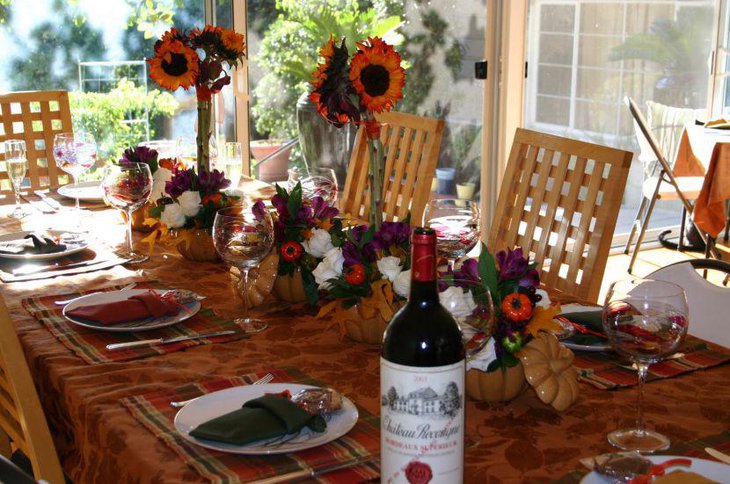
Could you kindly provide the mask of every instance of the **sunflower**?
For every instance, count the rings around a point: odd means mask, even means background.
[[[320,54],[324,60],[312,74],[313,89],[309,97],[311,101],[315,103],[319,113],[335,126],[340,127],[351,121],[360,121],[360,110],[351,100],[354,95],[353,89],[348,77],[348,52],[343,38],[339,48],[332,36],[321,50]]]
[[[223,29],[220,36],[222,44],[226,49],[231,51],[239,55],[244,52],[245,48],[244,36],[241,34],[229,29]]]
[[[364,42],[357,42],[358,50],[353,56],[350,69],[349,76],[355,91],[359,95],[362,106],[370,112],[377,112],[388,111],[394,107],[397,100],[403,97],[402,88],[405,84],[405,72],[401,65],[401,57],[391,46],[378,37],[373,37]]]
[[[150,66],[150,75],[153,80],[162,87],[173,91],[181,87],[185,89],[192,87],[195,83],[199,73],[199,58],[195,51],[178,40],[170,38],[156,45],[154,57],[146,59]]]

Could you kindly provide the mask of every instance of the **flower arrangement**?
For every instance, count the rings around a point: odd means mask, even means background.
[[[154,201],[165,196],[165,188],[166,182],[172,178],[172,172],[180,167],[178,160],[170,158],[159,159],[159,155],[157,151],[151,148],[139,145],[141,146],[126,148],[118,162],[122,165],[134,163],[144,163],[148,165],[153,176],[153,185],[150,200]]]
[[[330,205],[320,195],[304,200],[301,183],[297,183],[290,192],[276,184],[276,194],[272,197],[271,202],[276,211],[277,216],[274,223],[275,244],[279,259],[277,274],[281,276],[293,275],[298,269],[301,273],[308,304],[315,305],[318,300],[318,287],[313,271],[330,252],[343,243],[342,221],[337,218],[339,211]],[[254,206],[255,211],[265,210],[263,203],[259,200]]]
[[[410,284],[410,236],[411,228],[407,220],[403,222],[384,222],[378,231],[374,226],[359,225],[343,233],[342,244],[329,250],[313,272],[316,283],[330,301],[321,307],[317,317],[333,315],[336,322],[341,325],[349,308],[358,305],[366,320],[378,314],[386,321],[390,320],[394,313],[394,303],[407,297]]]
[[[490,338],[482,351],[474,357],[489,372],[514,366],[520,361],[515,356],[523,346],[541,330],[559,329],[559,325],[552,320],[560,311],[559,305],[551,305],[546,292],[539,288],[539,275],[536,269],[536,263],[525,258],[521,248],[497,252],[495,258],[482,243],[479,260],[467,259],[459,269],[446,275],[439,289],[442,302],[449,306],[448,299],[461,296],[460,292],[470,291],[475,302],[467,303],[468,308],[483,316],[470,320],[478,333],[472,340],[481,341]],[[483,307],[483,295],[487,289],[492,297],[493,309]],[[461,289],[457,284],[449,284],[449,281],[464,281],[477,283]]]
[[[196,139],[197,144],[198,174],[209,169],[209,142],[211,134],[212,95],[221,91],[223,87],[230,83],[230,77],[224,70],[224,63],[230,69],[234,69],[245,57],[245,40],[243,35],[231,30],[215,26],[206,25],[203,30],[194,29],[189,33],[180,32],[175,27],[168,30],[155,44],[153,57],[146,59],[149,65],[151,79],[165,89],[173,91],[179,88],[188,89],[194,86],[198,102],[198,131]]]
[[[309,99],[316,104],[318,112],[328,121],[337,127],[341,127],[348,123],[365,124],[368,141],[369,169],[369,187],[371,194],[370,221],[376,230],[380,229],[382,222],[382,188],[384,173],[384,152],[380,136],[381,126],[375,118],[374,112],[390,111],[403,96],[402,89],[405,84],[405,71],[401,64],[401,58],[393,47],[377,36],[357,43],[357,50],[350,59],[344,38],[340,43],[332,36],[319,52],[323,60],[312,74],[312,91]]]

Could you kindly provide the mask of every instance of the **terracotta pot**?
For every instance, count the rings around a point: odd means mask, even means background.
[[[190,234],[189,244],[186,240],[179,241],[176,246],[179,253],[186,259],[198,262],[215,262],[219,260],[219,256],[213,244],[213,238],[206,230],[200,229],[190,229],[186,231]]]
[[[262,181],[266,182],[270,182],[287,180],[288,176],[289,160],[293,145],[283,150],[272,157],[262,162],[260,161],[280,149],[286,142],[283,140],[257,140],[250,143],[250,147],[252,155],[258,162],[256,166],[258,174],[257,178]]]
[[[478,401],[495,402],[503,402],[511,400],[520,394],[525,387],[526,381],[522,364],[518,363],[515,367],[508,367],[506,371],[497,370],[493,372],[486,372],[474,369],[468,370],[466,374],[466,392],[468,396]]]
[[[145,220],[150,217],[149,213],[150,205],[146,204],[141,207],[132,213],[132,230],[142,233],[148,233],[152,231],[152,228],[149,226],[144,224]]]
[[[306,294],[301,273],[298,269],[293,275],[277,275],[277,276],[274,282],[274,292],[279,299],[293,303],[306,302]]]
[[[381,344],[383,339],[383,335],[386,328],[389,323],[381,316],[380,312],[376,312],[374,317],[368,318],[364,317],[361,309],[359,305],[355,305],[348,309],[344,318],[345,329],[347,336],[356,341],[371,344]],[[392,307],[395,313],[404,303],[393,302]]]

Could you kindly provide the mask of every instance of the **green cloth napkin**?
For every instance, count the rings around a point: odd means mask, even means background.
[[[603,334],[604,330],[602,324],[602,309],[597,310],[581,311],[562,314],[560,316],[571,321],[582,325],[589,329]],[[575,334],[565,340],[575,344],[589,346],[599,343],[607,343],[608,339],[589,334],[582,334],[576,330]]]
[[[284,397],[273,395],[265,395],[259,398],[248,401],[241,408],[203,423],[191,431],[190,435],[197,438],[236,445],[244,445],[254,442],[297,432],[306,426],[316,432],[323,432],[326,428],[326,423],[322,416],[311,414],[288,399]]]

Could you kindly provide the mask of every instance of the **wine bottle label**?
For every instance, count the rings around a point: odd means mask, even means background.
[[[381,358],[381,482],[417,484],[436,483],[460,483],[463,479],[464,404],[465,361],[451,365],[435,367],[413,367],[396,364]]]

